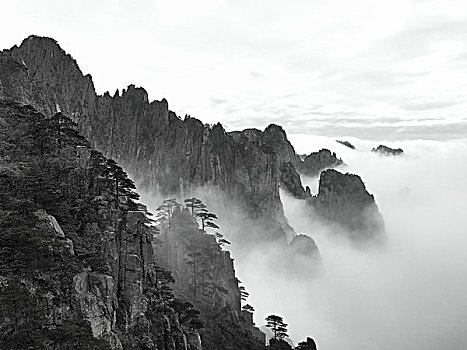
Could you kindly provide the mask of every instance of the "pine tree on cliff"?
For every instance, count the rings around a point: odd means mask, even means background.
[[[108,168],[109,179],[114,182],[115,194],[117,208],[120,208],[120,200],[122,196],[127,197],[135,200],[139,199],[139,194],[133,191],[136,187],[133,181],[129,179],[127,173],[112,159],[107,159],[106,162],[107,170]]]
[[[240,286],[239,288],[242,302],[243,301],[246,301],[249,296],[249,294],[246,290],[244,286]]]
[[[206,206],[200,199],[193,197],[194,198],[189,198],[184,201],[187,208],[191,210],[192,216],[201,220],[201,228],[203,232],[207,228],[219,229],[219,226],[212,221],[218,219],[217,215],[208,211]]]
[[[83,136],[77,131],[78,125],[74,122],[67,116],[66,116],[60,112],[51,117],[52,127],[55,132],[55,137],[60,148],[64,145],[70,143],[70,139],[75,145],[89,146],[89,144]]]
[[[176,282],[171,272],[159,266],[154,265],[147,275],[144,288],[145,290],[145,294],[149,296],[149,304],[148,306],[151,311],[157,312],[161,309],[165,312],[169,304],[173,302],[174,297],[171,285]],[[162,305],[162,308],[159,306]]]
[[[155,214],[155,222],[158,224],[167,223],[167,225],[170,225],[170,221],[172,216],[175,209],[181,206],[176,200],[175,198],[171,198],[163,201],[161,205],[156,209]]]
[[[190,209],[191,211],[192,216],[195,216],[197,213],[206,208],[206,207],[202,202],[202,201],[197,198],[193,197],[184,200],[186,207]]]
[[[205,327],[204,326],[203,322],[199,320],[198,316],[201,315],[199,311],[195,309],[193,304],[189,302],[183,301],[177,298],[173,298],[173,299],[170,305],[178,315],[179,321],[181,325],[188,325],[192,331]]]
[[[216,240],[219,246],[222,247],[227,244],[232,244],[229,241],[223,238],[224,236],[218,232],[215,233]]]
[[[283,338],[288,336],[287,331],[287,324],[285,323],[284,322],[282,317],[275,315],[270,315],[265,319],[266,321],[266,327],[270,328],[272,331],[274,335],[274,339],[278,340],[282,340]]]
[[[242,310],[252,313],[255,311],[254,307],[249,304],[247,304],[243,306],[242,309]]]
[[[206,227],[207,228],[220,229],[218,228],[220,227],[211,220],[218,219],[217,215],[214,214],[206,211],[199,212],[196,216],[201,219],[202,229],[204,232]]]

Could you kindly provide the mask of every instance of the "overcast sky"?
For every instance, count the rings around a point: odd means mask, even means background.
[[[147,89],[150,99],[168,99],[170,108],[183,117],[187,113],[208,123],[221,122],[228,130],[250,127],[264,128],[268,123],[279,123],[290,133],[392,140],[418,138],[443,139],[464,137],[467,133],[467,0],[396,0],[386,1],[364,0],[195,0],[135,0],[131,1],[105,0],[58,1],[29,0],[3,2],[0,17],[0,48],[10,48],[32,34],[52,37],[77,60],[83,72],[92,75],[98,93],[121,89],[132,83]]]

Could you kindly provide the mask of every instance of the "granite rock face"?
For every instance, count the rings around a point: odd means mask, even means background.
[[[244,329],[245,328],[250,332],[251,332],[253,336],[259,339],[262,344],[266,344],[266,334],[259,329],[255,324],[253,320],[253,313],[242,309],[241,314],[241,318]]]
[[[321,149],[320,151],[312,153],[306,156],[303,160],[297,167],[299,172],[304,175],[311,177],[315,177],[319,175],[322,170],[333,168],[343,164],[343,161],[337,157],[335,152],[331,153],[328,149]]]
[[[57,131],[55,119],[45,117],[31,107],[0,100],[0,198],[0,231],[2,235],[0,242],[0,327],[1,331],[0,348],[11,349],[33,348],[50,349],[63,348],[57,344],[86,349],[144,349],[183,350],[200,349],[194,340],[196,333],[181,326],[174,308],[155,313],[161,297],[150,293],[150,287],[154,287],[154,257],[152,242],[157,231],[149,222],[145,206],[130,200],[137,198],[131,182],[115,162],[88,148],[80,135],[69,129],[65,137],[63,128]],[[25,310],[19,314],[15,308]]]
[[[202,186],[213,186],[228,194],[232,200],[242,202],[247,208],[252,217],[284,218],[279,195],[279,185],[296,195],[304,197],[304,192],[294,167],[285,165],[290,162],[295,167],[299,159],[282,129],[276,125],[271,125],[263,132],[251,129],[227,134],[220,124],[212,126],[204,125],[199,120],[186,116],[183,120],[170,111],[166,100],[149,102],[146,90],[131,85],[121,93],[96,95],[91,77],[83,75],[74,59],[63,51],[53,39],[31,36],[23,41],[22,45],[0,53],[0,98],[10,99],[29,104],[50,117],[60,110],[79,124],[79,129],[91,142],[94,147],[117,161],[130,171],[141,188],[158,191],[164,195],[178,195],[182,198],[187,197],[193,190]]]
[[[316,196],[309,199],[309,203],[313,206],[316,213],[322,217],[341,224],[352,239],[359,240],[371,239],[379,236],[384,233],[384,222],[373,197],[366,189],[364,184],[358,175],[341,173],[333,169],[328,169],[321,173],[319,185],[319,192]]]
[[[255,327],[253,323],[246,323],[242,316],[241,303],[241,291],[230,252],[224,249],[223,244],[213,233],[208,233],[200,228],[199,224],[188,209],[180,206],[174,209],[167,221],[162,224],[160,233],[153,243],[156,264],[164,269],[170,269],[175,280],[173,287],[174,296],[180,300],[189,300],[201,312],[200,318],[205,324],[205,329],[200,331],[201,344],[207,349],[222,349],[226,348],[245,349],[263,349],[265,334]]]
[[[293,232],[284,216],[278,188],[284,189],[300,199],[308,198],[311,194],[303,188],[297,168],[316,173],[317,169],[338,164],[339,160],[323,151],[303,163],[296,154],[283,129],[276,125],[270,125],[263,131],[255,129],[226,133],[222,125],[203,125],[202,121],[186,116],[183,120],[170,110],[166,100],[149,102],[146,90],[131,85],[121,93],[96,95],[90,74],[84,76],[74,59],[63,51],[53,39],[31,36],[23,41],[22,45],[0,52],[0,98],[14,100],[31,105],[48,116],[60,111],[69,116],[79,125],[79,129],[91,142],[94,147],[117,161],[132,174],[140,189],[160,192],[164,196],[174,195],[184,198],[189,197],[197,188],[208,187],[219,190],[234,203],[243,206],[250,219],[259,222],[270,222],[276,235]]]
[[[114,349],[122,349],[121,343],[116,332],[116,315],[118,307],[118,303],[115,291],[115,283],[112,276],[88,271],[83,271],[75,276],[73,280],[73,292],[74,306],[81,311],[85,319],[89,321],[91,328],[94,337],[106,339]]]
[[[156,264],[170,269],[175,280],[174,289],[176,296],[203,304],[221,308],[227,307],[238,316],[240,312],[241,297],[238,282],[235,273],[234,264],[229,252],[221,248],[213,234],[207,234],[200,229],[197,222],[187,209],[176,208],[170,219],[170,225],[162,228],[157,241],[153,241]]]
[[[66,237],[62,229],[56,219],[56,218],[51,215],[47,214],[46,210],[40,209],[33,213],[39,220],[39,224],[37,226],[42,229],[51,232],[51,236],[56,238],[56,240],[61,241],[63,245],[67,250],[70,255],[74,255],[73,242]]]
[[[58,112],[62,112],[78,122],[82,134],[90,140],[90,117],[95,115],[96,95],[91,75],[84,76],[73,58],[62,50],[54,39],[35,36],[29,36],[19,47],[15,46],[9,50],[5,50],[0,53],[0,98],[31,105],[37,110],[47,116],[51,116]]]

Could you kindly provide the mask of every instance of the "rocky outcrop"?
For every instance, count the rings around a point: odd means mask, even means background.
[[[253,313],[246,310],[242,310],[241,313],[241,320],[243,328],[252,333],[252,335],[258,339],[259,339],[260,343],[265,344],[266,342],[266,334],[259,329],[255,324],[253,320]]]
[[[305,199],[311,196],[311,191],[309,187],[303,188],[300,176],[295,167],[291,162],[282,162],[282,163],[279,169],[280,171],[280,181],[281,187],[296,198],[299,199]]]
[[[295,236],[292,240],[290,244],[290,247],[294,253],[295,254],[301,255],[307,257],[313,256],[317,253],[318,249],[318,248],[315,242],[311,237],[301,234]]]
[[[328,149],[321,149],[320,151],[312,153],[305,157],[301,163],[297,167],[298,171],[305,176],[314,177],[318,176],[322,170],[336,167],[343,164],[343,161],[337,157],[335,152],[331,153]]]
[[[338,140],[335,141],[349,148],[354,149],[355,149],[355,146],[348,141]]]
[[[278,157],[281,161],[285,162],[289,162],[295,165],[300,162],[300,158],[296,153],[292,144],[288,141],[287,136],[284,130],[279,126],[275,124],[270,124],[264,131],[262,139],[263,149],[269,149],[273,151]]]
[[[396,148],[391,148],[387,146],[383,145],[379,145],[377,148],[373,148],[372,151],[373,152],[377,153],[384,156],[400,156],[404,154],[403,150],[400,148],[394,149]]]
[[[371,239],[380,236],[384,231],[384,222],[376,204],[373,195],[369,194],[364,184],[358,175],[341,173],[333,169],[328,169],[321,173],[319,185],[319,193],[308,200],[317,214],[326,219],[339,223],[345,228],[344,232],[348,234],[352,239],[359,240]]]
[[[51,215],[47,214],[46,210],[40,209],[36,211],[35,210],[34,215],[39,219],[39,223],[35,226],[45,231],[51,232],[51,237],[59,241],[63,241],[63,245],[70,255],[74,255],[73,242],[66,237],[62,229],[56,219],[56,218]]]
[[[57,129],[56,119],[44,117],[31,107],[0,100],[0,118],[2,125],[0,129],[0,231],[2,235],[0,242],[0,324],[0,348],[11,349],[29,348],[58,349],[63,345],[85,349],[139,349],[188,350],[200,348],[194,340],[195,332],[181,325],[176,310],[168,307],[162,312],[156,308],[161,303],[160,296],[151,292],[158,283],[153,278],[155,272],[152,242],[157,231],[149,222],[146,207],[133,201],[139,196],[131,190],[135,186],[123,170],[115,163],[94,150],[89,149],[82,137],[71,129]],[[25,310],[19,314],[15,308]],[[9,335],[4,338],[5,329]]]
[[[175,280],[174,289],[175,296],[219,308],[229,307],[237,316],[240,312],[240,292],[232,259],[229,252],[222,249],[214,235],[206,233],[199,228],[197,222],[188,210],[178,208],[171,214],[170,225],[162,228],[157,240],[153,242],[157,264],[170,269]]]
[[[91,328],[94,337],[106,339],[110,344],[113,349],[122,349],[122,345],[116,331],[116,315],[118,307],[118,303],[115,291],[115,283],[112,276],[94,272],[89,269],[76,275],[73,280],[73,298],[75,308],[81,311],[85,319],[89,321]]]
[[[62,50],[54,39],[35,36],[29,36],[19,47],[15,46],[9,50],[5,50],[0,53],[0,98],[31,105],[37,110],[50,117],[58,112],[62,112],[77,121],[81,131],[88,139],[92,139],[91,134],[90,118],[96,114],[96,95],[91,75],[84,76],[73,58]]]
[[[301,342],[300,341],[295,349],[298,350],[317,350],[317,346],[315,341],[312,338],[308,337],[307,338],[305,341]]]

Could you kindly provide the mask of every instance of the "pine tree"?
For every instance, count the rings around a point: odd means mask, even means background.
[[[287,324],[285,323],[284,322],[282,317],[275,315],[270,315],[266,317],[266,326],[272,330],[274,335],[274,339],[281,340],[285,337],[287,337],[288,336],[287,331]]]
[[[243,306],[242,309],[242,310],[252,313],[255,311],[254,307],[249,304],[247,304]]]

